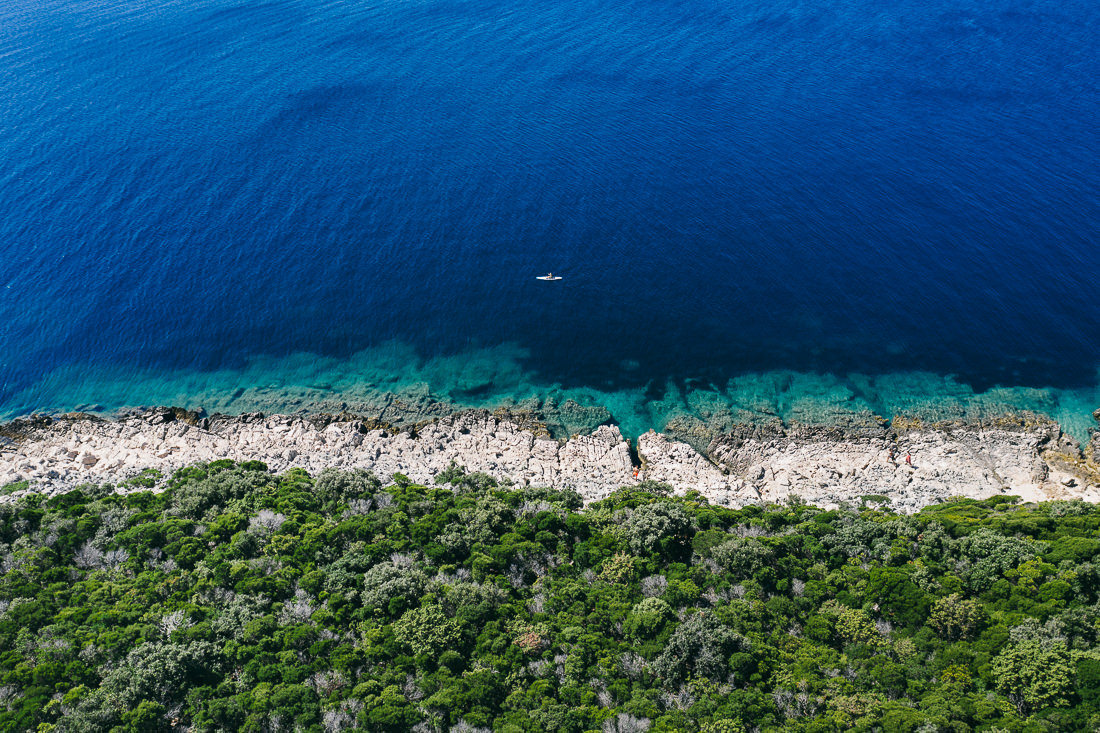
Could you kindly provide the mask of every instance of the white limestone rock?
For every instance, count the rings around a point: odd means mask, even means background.
[[[1028,419],[991,424],[903,425],[893,429],[871,422],[842,426],[741,426],[712,440],[705,456],[685,442],[652,431],[639,438],[637,452],[643,465],[636,479],[629,446],[616,426],[604,425],[563,442],[550,438],[535,427],[482,411],[453,414],[401,431],[358,419],[253,414],[203,417],[173,409],[131,412],[113,421],[85,415],[20,419],[0,428],[0,486],[27,479],[37,491],[60,492],[85,483],[120,482],[150,467],[168,474],[184,465],[223,458],[264,461],[274,472],[298,466],[314,474],[327,467],[370,469],[385,480],[398,471],[418,482],[429,482],[452,463],[518,483],[576,489],[588,502],[605,497],[618,488],[646,478],[670,484],[679,492],[698,491],[712,501],[733,506],[798,497],[813,504],[831,506],[872,494],[889,496],[895,508],[908,511],[955,496],[981,498],[1009,492],[1030,501],[1058,498],[1100,499],[1100,477],[1092,452],[1085,454],[1050,421]]]

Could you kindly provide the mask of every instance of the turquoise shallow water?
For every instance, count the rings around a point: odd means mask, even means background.
[[[0,10],[0,319],[0,413],[168,403],[225,411],[322,409],[385,404],[390,396],[474,406],[574,401],[601,406],[631,434],[678,419],[827,419],[847,413],[979,416],[1022,407],[1051,413],[1083,439],[1097,400],[1100,330],[1096,233],[1100,231],[1099,4],[1086,0],[878,0],[847,3],[607,0],[566,3],[430,0],[404,2],[7,0]],[[551,269],[565,277],[555,284],[533,279]]]
[[[424,359],[408,344],[392,342],[339,359],[301,353],[282,358],[256,358],[243,368],[206,372],[160,369],[143,371],[68,367],[53,373],[17,400],[30,404],[50,404],[61,410],[112,411],[121,407],[171,405],[210,412],[361,411],[370,416],[385,408],[392,419],[413,421],[431,416],[440,402],[449,409],[476,408],[523,410],[551,416],[552,428],[561,436],[586,431],[605,421],[615,422],[629,439],[650,429],[665,430],[673,422],[721,428],[735,423],[796,422],[806,424],[846,423],[874,416],[890,419],[898,415],[926,420],[985,420],[1024,410],[1050,415],[1082,443],[1095,425],[1090,413],[1100,402],[1100,388],[996,388],[980,391],[955,379],[925,372],[841,375],[788,371],[745,373],[722,384],[670,381],[633,388],[617,388],[613,385],[574,387],[538,380],[525,366],[527,351],[513,344]],[[562,413],[562,405],[571,400],[583,408],[603,408]],[[620,366],[629,371],[638,367],[628,363]],[[97,402],[86,402],[87,395],[96,395]]]

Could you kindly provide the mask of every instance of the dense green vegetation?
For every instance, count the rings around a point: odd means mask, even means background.
[[[0,730],[168,730],[569,731],[1094,730],[1100,723],[1100,654],[1097,606],[1100,508],[1073,502],[1018,507],[1012,497],[938,505],[909,518],[868,506],[832,512],[797,504],[724,510],[696,496],[673,498],[662,485],[644,484],[583,509],[576,493],[503,487],[487,476],[451,469],[426,488],[396,474],[386,488],[370,473],[327,471],[314,479],[297,469],[275,477],[262,464],[221,461],[180,470],[161,494],[147,491],[157,476],[138,477],[123,495],[92,485],[61,496],[30,495],[0,506]]]

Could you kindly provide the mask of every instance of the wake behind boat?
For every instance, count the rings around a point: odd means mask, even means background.
[[[551,273],[547,273],[549,274],[537,276],[537,280],[550,281],[557,281],[563,279],[559,276],[555,276]]]

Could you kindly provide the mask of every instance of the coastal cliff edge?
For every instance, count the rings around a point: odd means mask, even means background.
[[[1026,501],[1069,499],[1100,501],[1100,432],[1094,431],[1084,451],[1049,418],[1025,412],[988,422],[922,423],[901,418],[862,426],[744,425],[715,436],[703,452],[672,436],[651,431],[640,436],[634,449],[615,425],[602,425],[589,433],[557,441],[536,422],[520,416],[473,410],[399,428],[354,415],[204,415],[176,408],[131,410],[111,419],[83,413],[20,418],[0,426],[0,486],[27,483],[9,492],[11,498],[28,491],[59,493],[86,483],[118,483],[150,468],[166,474],[191,463],[220,459],[261,460],[276,472],[299,466],[313,474],[327,467],[370,469],[384,479],[399,472],[418,482],[429,482],[453,463],[523,485],[572,488],[587,501],[603,498],[619,487],[650,480],[671,484],[677,492],[697,491],[713,503],[732,506],[797,498],[823,507],[866,500],[888,500],[894,510],[911,511],[953,497],[985,498],[1000,494],[1016,494]]]

